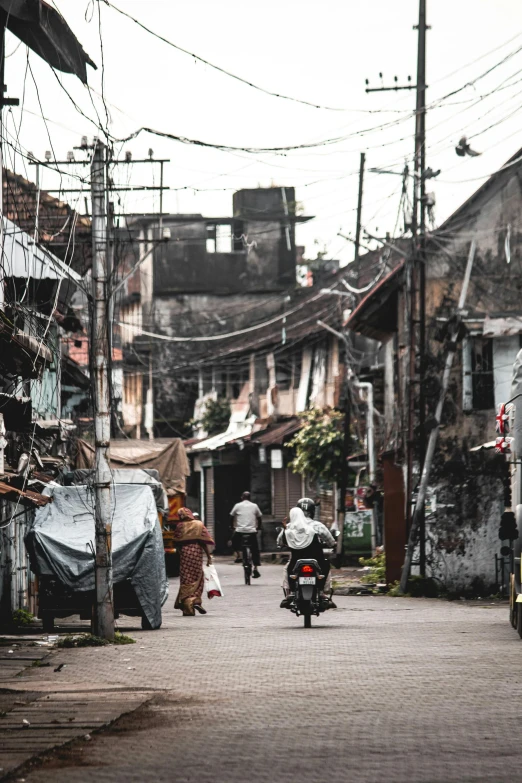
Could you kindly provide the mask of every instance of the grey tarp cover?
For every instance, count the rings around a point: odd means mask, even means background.
[[[38,510],[25,540],[33,570],[39,575],[55,576],[65,585],[76,592],[94,590],[95,584],[93,555],[94,539],[94,492],[88,486],[48,486],[44,493],[53,497],[53,502]],[[168,597],[168,584],[165,568],[163,541],[154,499],[150,486],[114,484],[110,490],[113,508],[112,531],[113,579],[114,583],[130,579],[143,612],[153,629],[161,626],[161,607]]]
[[[190,467],[183,441],[179,438],[159,438],[151,440],[126,439],[128,440],[110,439],[110,463],[112,468],[132,468],[155,469],[159,472],[161,482],[168,491],[180,493],[186,493],[186,479],[190,474]],[[92,468],[94,461],[94,446],[79,437],[77,441],[76,469]]]
[[[113,469],[111,475],[114,483],[119,484],[137,484],[150,486],[153,493],[158,511],[168,513],[168,499],[161,483],[158,470],[149,469],[120,469]],[[92,485],[94,473],[93,469],[77,469],[72,472],[72,483],[76,485],[81,484],[87,484]]]

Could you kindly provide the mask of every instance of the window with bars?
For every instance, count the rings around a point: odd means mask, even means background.
[[[475,410],[487,410],[495,407],[494,394],[493,346],[493,340],[480,337],[476,337],[471,340],[471,376],[472,408]]]

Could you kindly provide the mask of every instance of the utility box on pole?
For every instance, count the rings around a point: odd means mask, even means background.
[[[108,279],[106,189],[106,146],[100,141],[95,139],[91,171],[92,227],[92,281],[93,303],[91,336],[93,397],[95,433],[95,474],[94,478],[95,494],[95,604],[94,631],[98,636],[110,640],[114,638],[113,586],[111,540],[112,522],[111,495],[110,444],[111,425],[110,416],[109,355],[110,345],[108,323]]]

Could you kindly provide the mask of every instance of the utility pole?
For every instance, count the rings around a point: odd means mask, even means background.
[[[118,413],[114,404],[114,387],[113,366],[114,360],[113,356],[114,350],[114,297],[108,296],[108,355],[108,381],[110,404],[110,419],[111,437],[115,437],[117,430],[117,421]],[[107,215],[107,276],[108,280],[114,280],[115,252],[114,215],[114,202],[108,201],[107,206],[108,210]]]
[[[343,438],[343,457],[340,488],[340,522],[339,526],[340,538],[340,544],[338,547],[338,566],[342,567],[344,552],[344,534],[346,514],[346,495],[348,483],[348,458],[350,454],[351,436],[351,408],[350,391],[349,374],[350,370],[348,353],[346,343],[345,346],[345,359],[346,365],[345,388],[345,396]]]
[[[413,472],[415,449],[414,433],[415,429],[415,405],[417,380],[419,382],[419,458],[422,471],[425,449],[425,397],[423,385],[426,347],[425,326],[425,216],[426,205],[425,192],[425,125],[426,101],[426,0],[419,0],[418,43],[416,93],[414,172],[413,176],[412,253],[406,269],[406,280],[408,360],[406,397],[407,401],[406,442],[406,526],[408,535],[412,524]],[[425,576],[425,538],[424,507],[418,512],[420,540],[420,554],[419,563],[421,575]],[[417,359],[418,357],[419,375],[417,376]]]
[[[5,301],[4,280],[4,214],[3,181],[3,158],[4,154],[3,133],[3,110],[5,106],[19,106],[19,99],[8,98],[4,94],[6,89],[5,82],[5,35],[8,18],[6,11],[2,10],[0,12],[0,310],[3,310]]]
[[[356,226],[355,249],[354,260],[356,264],[359,260],[361,226],[362,212],[363,186],[365,163],[365,154],[364,152],[360,154],[359,184],[358,191],[357,220]]]
[[[108,321],[108,295],[106,187],[106,146],[99,140],[95,140],[91,169],[92,233],[92,274],[93,312],[91,334],[93,377],[94,427],[95,433],[95,600],[94,630],[97,635],[108,640],[114,640],[113,578],[112,569],[112,519],[111,496],[110,445],[111,424],[108,367],[108,352],[110,348]]]
[[[424,466],[426,447],[426,404],[424,386],[424,377],[426,366],[426,268],[425,244],[426,234],[426,93],[426,32],[428,28],[426,21],[426,0],[419,0],[418,46],[416,93],[416,119],[414,175],[414,203],[413,208],[415,232],[413,236],[414,246],[414,262],[416,269],[415,277],[418,283],[418,321],[419,393],[419,458],[421,474]],[[426,572],[426,550],[425,507],[424,500],[418,510],[419,548],[419,561],[420,575],[424,577]],[[411,514],[412,497],[408,494],[408,506]],[[420,230],[417,240],[417,224]],[[417,217],[420,207],[420,218]]]
[[[415,147],[413,180],[412,249],[411,257],[406,267],[406,281],[405,312],[407,351],[405,364],[406,386],[405,390],[406,406],[405,438],[406,452],[406,529],[411,534],[412,518],[415,407],[417,381],[419,381],[419,454],[422,472],[426,448],[425,417],[426,402],[423,382],[426,362],[425,273],[425,250],[426,204],[425,181],[427,177],[425,156],[426,144],[426,32],[428,28],[426,21],[426,0],[419,0],[417,67],[417,78],[414,86],[409,76],[407,85],[399,85],[397,76],[393,86],[383,86],[381,73],[381,86],[372,88],[366,79],[366,93],[393,90],[416,89]],[[416,510],[416,528],[420,535],[420,558],[419,562],[421,575],[425,575],[425,538],[424,505]],[[417,355],[419,360],[419,376],[415,375]]]

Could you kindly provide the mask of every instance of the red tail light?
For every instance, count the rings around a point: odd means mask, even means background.
[[[314,573],[314,569],[312,566],[308,565],[305,565],[301,567],[301,573],[306,573],[311,574],[309,573]]]

